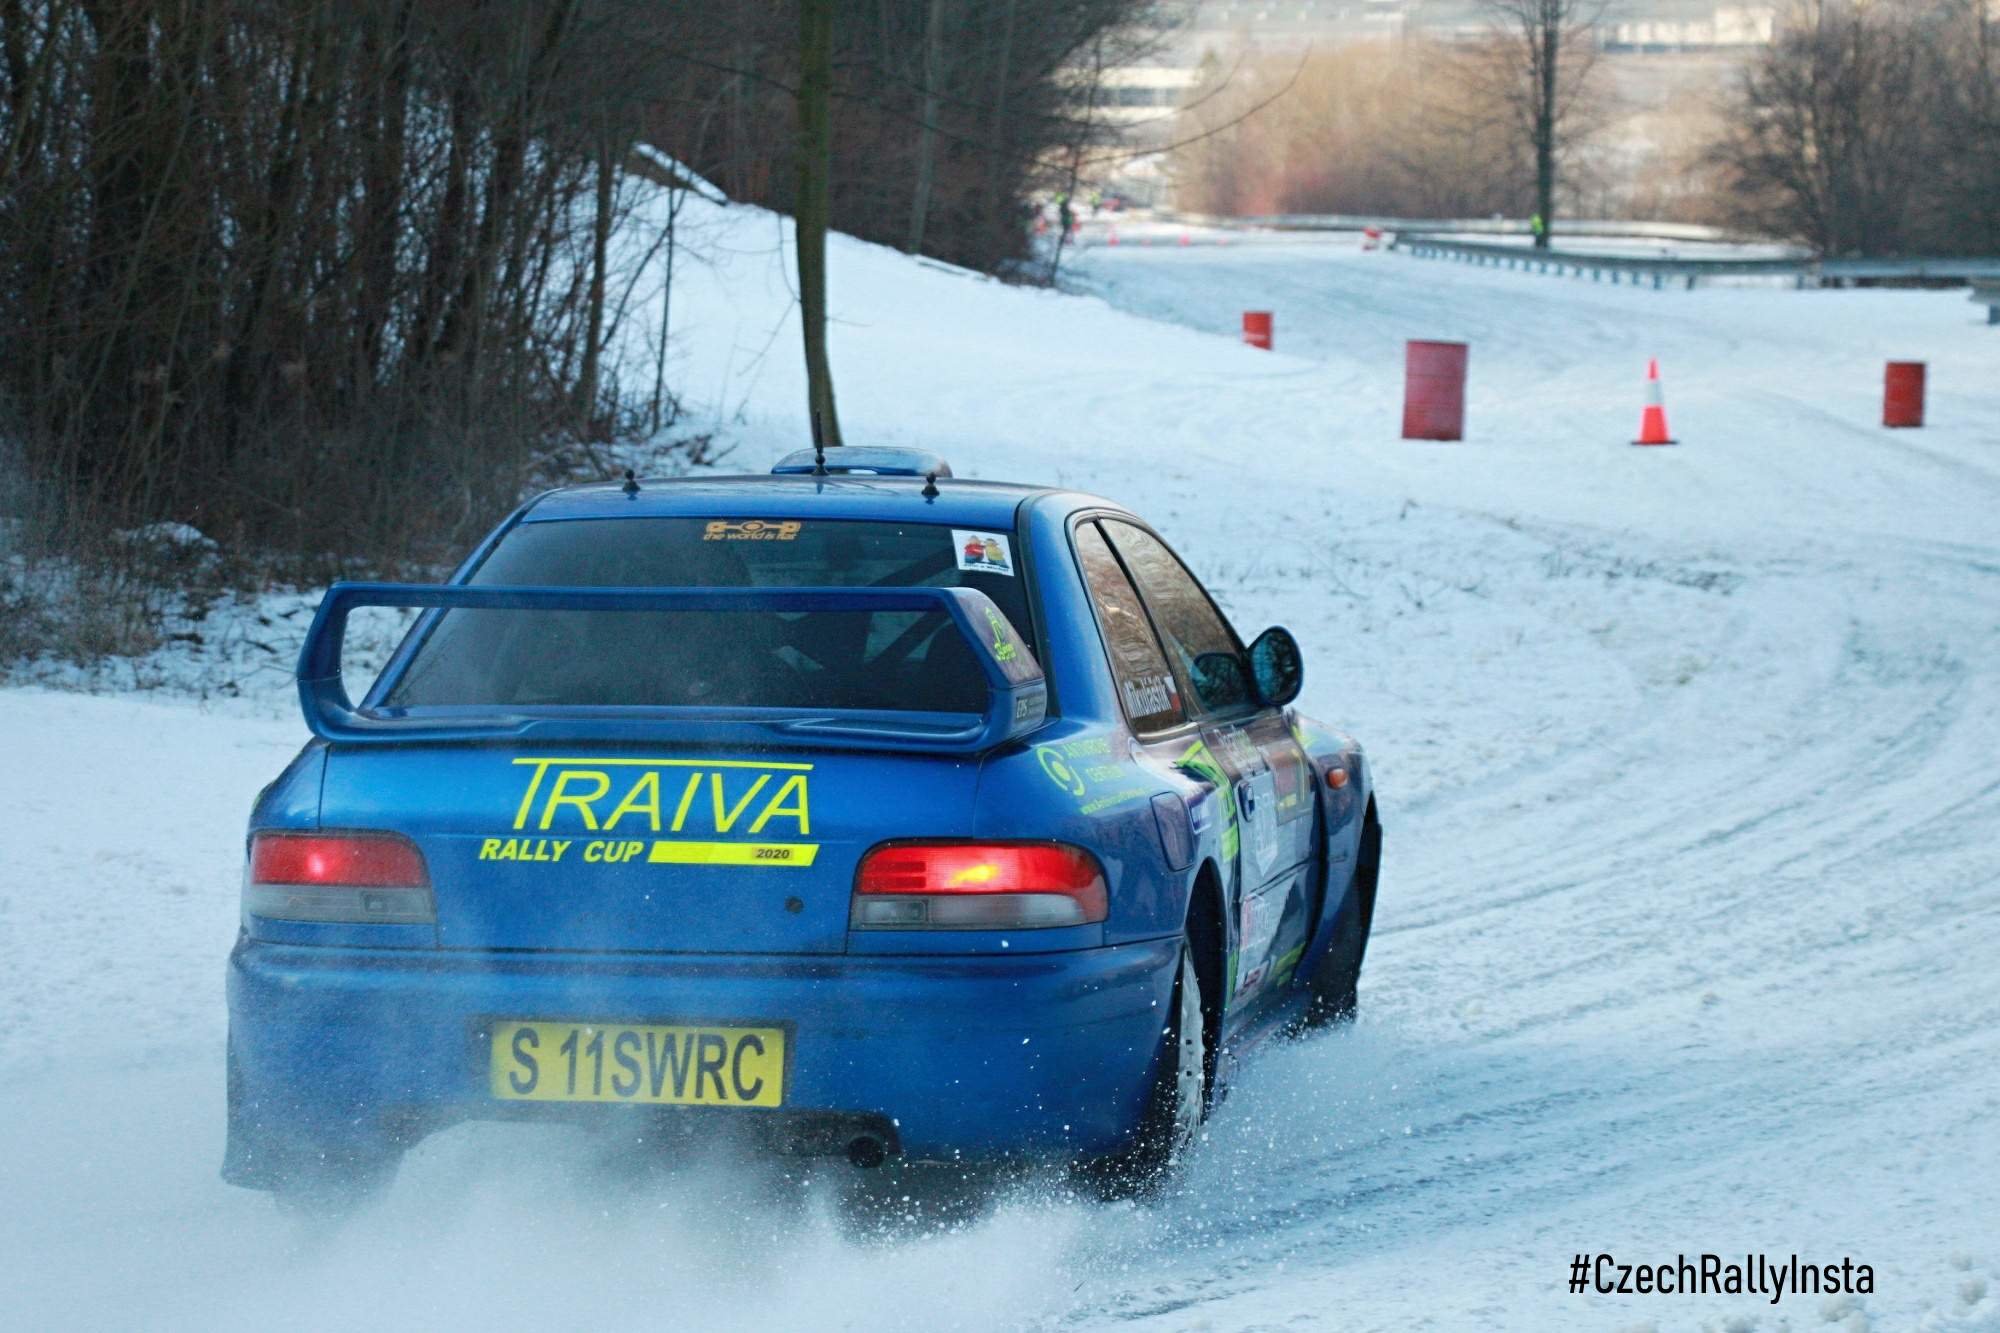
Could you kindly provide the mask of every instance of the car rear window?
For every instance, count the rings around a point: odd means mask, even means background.
[[[480,705],[837,708],[978,712],[986,707],[986,680],[971,647],[942,612],[659,612],[456,610],[440,615],[381,704],[391,708]],[[505,536],[471,576],[472,585],[726,588],[963,586],[986,593],[1032,646],[1032,627],[1009,532],[977,532],[930,524],[715,517],[570,520],[522,523]]]

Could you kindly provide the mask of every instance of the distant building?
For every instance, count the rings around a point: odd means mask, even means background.
[[[1609,11],[1602,22],[1600,40],[1603,50],[1625,53],[1658,53],[1727,50],[1767,45],[1772,41],[1777,13],[1774,6],[1713,4],[1708,0],[1632,0]]]
[[[1103,70],[1098,107],[1098,118],[1137,130],[1153,123],[1164,124],[1171,122],[1177,109],[1186,101],[1192,88],[1201,80],[1198,65],[1177,63],[1127,66]]]
[[[1474,0],[1183,0],[1160,7],[1175,52],[1190,65],[1205,51],[1296,52],[1308,45],[1329,46],[1407,35],[1449,40],[1476,36],[1490,29],[1492,16]],[[1702,51],[1768,44],[1772,37],[1777,6],[1697,0],[1612,0],[1599,24],[1605,49],[1624,52]]]

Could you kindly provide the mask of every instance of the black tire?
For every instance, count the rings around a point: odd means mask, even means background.
[[[1139,1197],[1156,1191],[1170,1176],[1193,1145],[1210,1104],[1209,1072],[1214,1060],[1209,1049],[1209,1026],[1204,1017],[1204,997],[1192,941],[1184,938],[1156,1075],[1145,1112],[1130,1147],[1117,1155],[1080,1164],[1077,1175],[1100,1196],[1111,1199]]]
[[[1370,933],[1381,855],[1381,826],[1370,814],[1363,827],[1350,887],[1358,891],[1356,910],[1347,914],[1326,955],[1308,981],[1309,995],[1306,1011],[1299,1025],[1302,1032],[1321,1030],[1333,1025],[1352,1022],[1358,1013],[1358,983]]]

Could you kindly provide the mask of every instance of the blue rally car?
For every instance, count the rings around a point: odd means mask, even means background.
[[[1180,1157],[1241,1052],[1266,1035],[1350,1012],[1373,910],[1381,836],[1368,771],[1357,743],[1289,709],[1302,677],[1297,643],[1276,627],[1247,646],[1159,535],[1114,503],[1058,489],[957,480],[940,460],[908,450],[848,448],[787,458],[772,475],[580,486],[538,497],[501,524],[445,586],[340,583],[324,599],[301,654],[298,686],[314,739],[260,798],[250,819],[241,930],[230,960],[226,1180],[295,1196],[384,1178],[423,1135],[469,1119],[542,1118],[751,1131],[780,1151],[847,1156],[854,1164],[1057,1160],[1100,1182],[1143,1187]],[[346,620],[357,607],[418,608],[420,616],[362,703],[350,702],[339,673]]]

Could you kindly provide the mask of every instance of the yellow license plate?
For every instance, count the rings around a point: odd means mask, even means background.
[[[787,1055],[787,1031],[774,1027],[651,1025],[509,1020],[491,1028],[489,1085],[492,1096],[501,1100],[755,1107],[779,1107],[782,1103]]]

